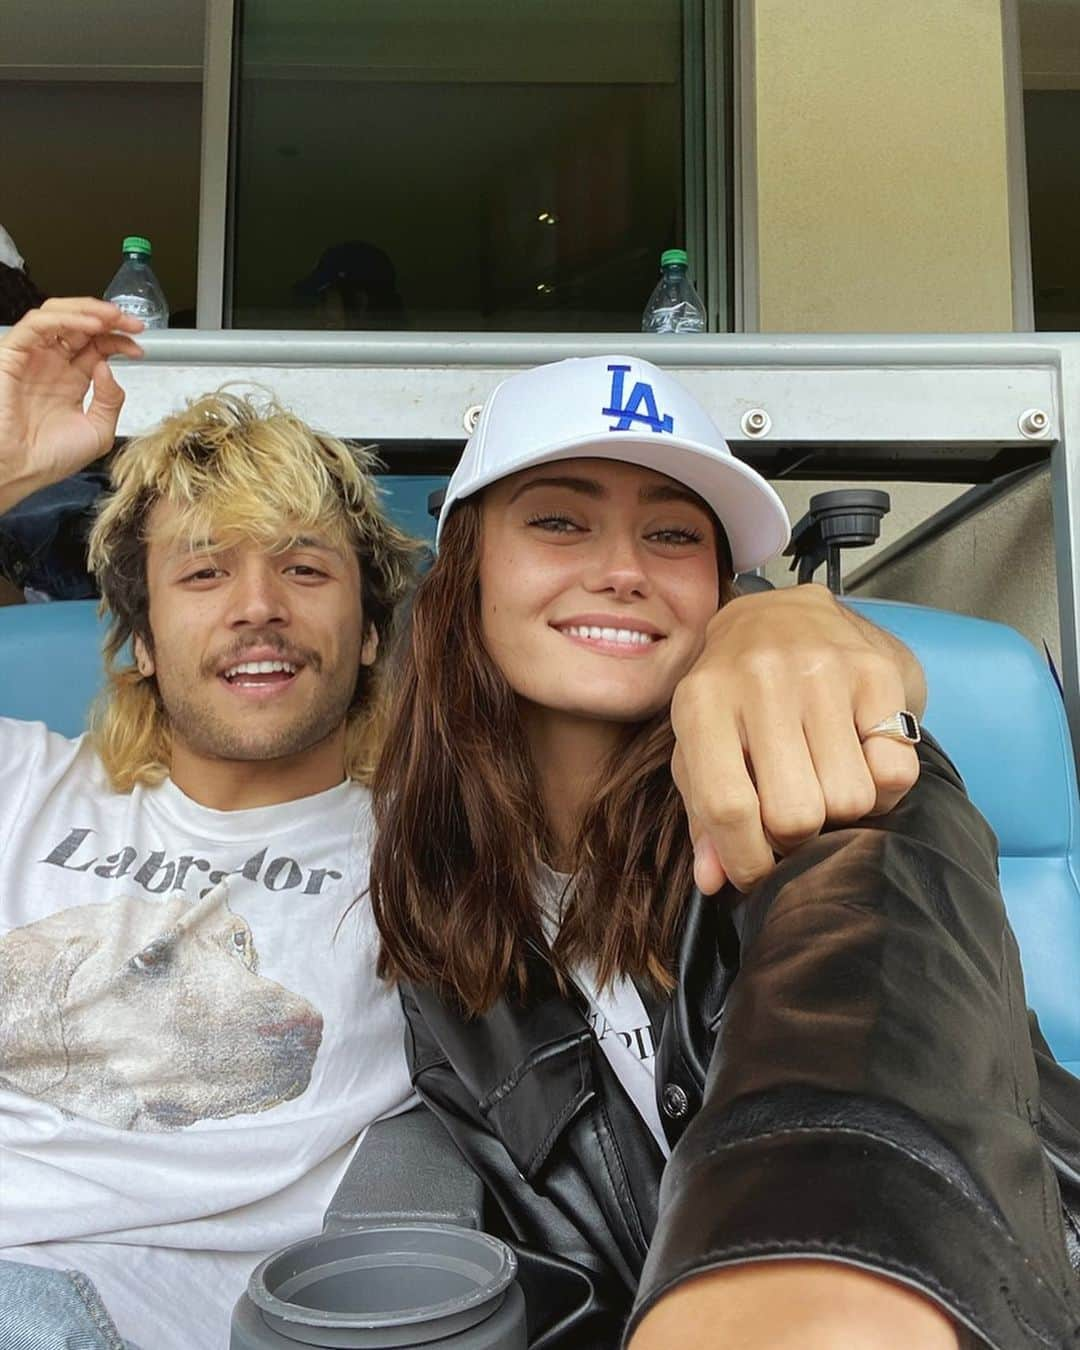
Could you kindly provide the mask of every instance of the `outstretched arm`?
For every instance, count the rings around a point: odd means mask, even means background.
[[[743,912],[738,971],[725,1001],[698,1111],[678,1141],[662,1178],[658,1219],[641,1280],[631,1350],[670,1345],[674,1327],[685,1350],[717,1350],[721,1346],[948,1346],[967,1325],[989,1346],[1066,1345],[1080,1324],[1080,1302],[1063,1229],[1059,1189],[1041,1137],[1040,1076],[1032,1051],[1018,950],[999,890],[994,832],[967,799],[960,777],[931,737],[924,738],[919,781],[891,813],[815,839],[786,858],[752,894]],[[1076,1119],[1057,1121],[1065,1159],[1076,1146]],[[690,1074],[681,1063],[671,1063],[668,1082]]]
[[[110,448],[125,395],[109,370],[108,359],[112,355],[142,356],[142,350],[130,335],[140,332],[144,325],[109,303],[91,298],[47,300],[40,309],[30,311],[0,341],[0,512],[6,511],[26,496],[83,468]],[[83,402],[93,385],[93,398],[84,413]]]

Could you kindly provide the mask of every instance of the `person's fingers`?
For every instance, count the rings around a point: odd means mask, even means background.
[[[12,331],[11,337],[20,329],[26,327],[33,331],[38,342],[43,338],[53,341],[67,332],[85,334],[89,337],[109,330],[106,322],[99,317],[74,310],[59,309],[51,311],[41,310],[29,312]]]
[[[919,760],[914,745],[881,736],[872,736],[863,742],[862,748],[868,768],[876,786],[876,799],[874,807],[868,814],[875,816],[885,814],[896,806],[918,781],[920,770]]]
[[[825,800],[804,731],[800,705],[781,697],[773,698],[768,690],[752,690],[743,708],[743,737],[760,804],[760,816],[764,834],[781,853],[786,853],[819,833],[826,820]]]
[[[694,882],[703,895],[713,895],[720,891],[726,883],[728,878],[715,847],[707,834],[699,830],[694,845]]]
[[[144,348],[132,337],[117,333],[109,333],[94,339],[94,343],[101,355],[122,355],[137,359],[143,357],[145,353]]]
[[[694,813],[701,827],[699,838],[706,837],[714,849],[719,866],[734,886],[742,892],[748,891],[774,868],[774,852],[763,828],[759,799],[752,780],[743,763],[740,749],[739,759],[741,771],[734,769],[723,776],[711,773],[699,787],[693,787]]]
[[[694,858],[694,883],[703,894],[713,894],[720,890],[728,880],[715,848],[698,816],[687,804],[685,791],[686,777],[685,760],[680,747],[676,744],[671,763],[672,778],[684,801]]]
[[[93,297],[53,297],[44,301],[39,312],[51,317],[56,314],[78,315],[99,321],[103,330],[116,330],[134,333],[142,331],[145,325],[143,321],[125,312],[112,302]]]
[[[117,382],[107,361],[102,358],[92,372],[93,396],[86,412],[87,419],[95,428],[103,451],[110,447],[114,436],[118,419],[125,397],[124,391]]]
[[[834,826],[851,824],[863,819],[873,811],[877,802],[877,786],[870,771],[854,725],[849,690],[845,687],[816,690],[803,713],[803,731],[824,801],[825,823]]]
[[[117,355],[138,359],[144,355],[144,349],[130,337],[120,334],[109,333],[93,338],[76,356],[70,363],[89,379],[101,358]]]
[[[57,347],[69,360],[73,359],[93,341],[92,335],[72,329],[64,328],[57,333],[54,340]]]
[[[866,764],[874,783],[876,799],[870,815],[886,814],[910,791],[919,777],[919,762],[915,747],[905,742],[878,735],[867,735],[870,728],[904,707],[904,689],[897,672],[887,667],[873,667],[862,671],[856,700],[855,727]]]
[[[773,850],[763,830],[758,794],[747,768],[741,732],[713,681],[702,682],[690,674],[678,685],[672,705],[672,721],[681,755],[678,785],[689,815],[694,820],[698,840],[708,837],[725,877],[740,890],[747,890],[774,867]]]
[[[68,356],[74,348],[73,343],[83,347],[87,340],[110,330],[106,320],[74,310],[58,309],[48,312],[43,308],[28,313],[13,327],[2,344],[11,351],[24,353],[56,346],[63,352],[66,343]]]

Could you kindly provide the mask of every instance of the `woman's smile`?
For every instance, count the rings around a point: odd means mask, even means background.
[[[619,658],[639,658],[648,656],[665,638],[653,625],[626,616],[591,614],[552,622],[548,625],[562,636],[582,647],[597,654]]]

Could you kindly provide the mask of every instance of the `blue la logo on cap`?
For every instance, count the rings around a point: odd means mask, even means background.
[[[632,423],[639,423],[649,426],[654,433],[673,432],[673,419],[670,414],[661,416],[658,410],[655,396],[651,385],[643,381],[636,382],[625,402],[623,401],[625,377],[632,367],[625,365],[608,365],[607,370],[612,373],[612,381],[609,406],[602,408],[602,415],[616,417],[620,420],[608,430],[629,431]]]

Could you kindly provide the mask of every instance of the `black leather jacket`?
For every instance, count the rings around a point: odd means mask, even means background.
[[[678,955],[677,986],[669,999],[644,994],[657,1038],[656,1090],[672,1155],[668,1163],[598,1047],[579,1003],[560,994],[543,952],[534,953],[525,1006],[501,1000],[483,1018],[465,1019],[427,989],[402,988],[413,1082],[486,1184],[489,1227],[516,1247],[535,1350],[595,1350],[616,1345],[663,1292],[693,1273],[764,1256],[831,1257],[918,1287],[992,1347],[1080,1347],[1080,1228],[1080,1084],[1054,1064],[1025,1008],[1019,958],[997,885],[996,842],[945,755],[929,740],[920,747],[921,781],[890,815],[823,835],[790,855],[746,900],[741,935],[731,918],[735,893],[688,899]]]

